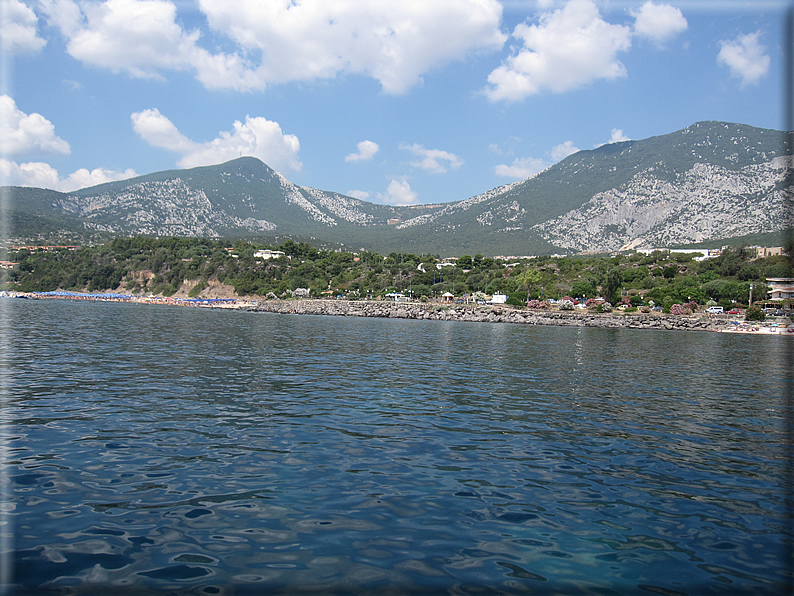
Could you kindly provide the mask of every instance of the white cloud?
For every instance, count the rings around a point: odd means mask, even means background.
[[[545,160],[538,158],[527,157],[529,158],[516,158],[510,166],[503,164],[495,166],[494,170],[497,175],[517,179],[526,179],[548,168],[552,164]]]
[[[395,205],[409,205],[418,203],[417,194],[411,190],[409,183],[405,181],[392,180],[389,185],[386,194],[378,193],[377,196],[379,201],[386,204]]]
[[[176,22],[177,10],[172,2],[161,0],[109,0],[102,4],[92,3],[82,5],[82,18],[77,27],[70,21],[67,50],[71,56],[86,63],[116,71],[126,71],[134,77],[147,78],[162,78],[158,71],[165,70],[186,70],[205,57],[206,52],[196,45],[200,32],[186,33]],[[66,3],[60,2],[60,7],[65,7]]]
[[[351,190],[346,193],[347,197],[348,196],[356,198],[362,200],[367,200],[371,194],[367,191],[355,190]]]
[[[137,176],[136,172],[131,169],[121,172],[98,168],[90,171],[86,169],[79,169],[65,178],[61,178],[57,170],[48,164],[41,162],[31,162],[19,164],[5,159],[0,159],[0,179],[3,185],[39,187],[67,192],[112,181],[128,179]]]
[[[188,154],[196,150],[197,145],[179,132],[176,126],[166,117],[161,114],[157,108],[134,112],[131,116],[134,131],[152,146],[160,147],[177,153]]]
[[[546,169],[569,156],[579,152],[579,148],[574,145],[573,141],[568,140],[551,148],[547,153],[549,159],[529,157],[525,158],[516,158],[511,165],[503,164],[494,167],[495,175],[521,180],[528,178]],[[614,143],[631,140],[623,134],[622,129],[612,128],[609,143]],[[595,147],[604,145],[600,144]]]
[[[548,152],[550,160],[539,158],[530,157],[524,158],[516,158],[511,165],[502,164],[494,167],[494,171],[497,175],[520,180],[528,178],[543,171],[551,166],[555,163],[579,151],[574,145],[572,141],[565,141],[565,142],[555,146]]]
[[[46,41],[38,36],[37,30],[38,18],[32,9],[18,0],[1,0],[0,5],[0,49],[11,54],[18,53],[37,53],[46,45]]]
[[[624,130],[620,129],[613,128],[611,132],[611,137],[608,144],[626,141],[632,140],[630,138],[624,135]]]
[[[4,159],[0,159],[0,180],[3,186],[27,186],[47,188],[59,190],[60,179],[57,171],[48,164],[40,162],[34,162],[19,164],[15,162]]]
[[[376,143],[365,139],[357,144],[358,153],[351,153],[345,157],[345,162],[351,162],[366,161],[372,159],[379,150],[379,145]]]
[[[455,169],[460,168],[464,161],[457,156],[447,151],[432,149],[426,149],[422,146],[418,144],[409,145],[403,144],[400,149],[407,150],[417,156],[422,158],[421,161],[410,162],[412,166],[423,169],[432,173],[447,173],[447,167],[441,161],[448,162],[448,167]]]
[[[499,27],[503,7],[495,0],[400,0],[369,0],[365,2],[330,2],[326,0],[304,0],[300,2],[262,2],[258,0],[200,0],[200,5],[213,29],[225,33],[246,50],[261,52],[262,62],[256,71],[258,77],[269,82],[331,78],[342,72],[361,73],[377,79],[387,93],[402,93],[421,80],[420,75],[430,69],[451,61],[463,59],[471,51],[500,49],[506,39]]]
[[[128,169],[123,172],[108,170],[102,168],[98,168],[90,171],[82,167],[68,176],[63,182],[61,190],[73,190],[93,186],[104,183],[113,181],[129,179],[138,175],[133,169]]]
[[[207,88],[262,89],[273,83],[334,77],[340,73],[356,73],[376,78],[387,93],[402,93],[419,82],[424,72],[477,51],[501,49],[506,37],[500,30],[502,8],[498,0],[401,0],[369,0],[365,2],[330,2],[326,0],[304,0],[300,2],[245,0],[199,0],[199,6],[214,32],[232,41],[232,53],[212,53],[200,46],[201,31],[185,31],[179,22],[175,4],[170,0],[109,0],[78,5],[74,0],[42,0],[42,9],[68,40],[68,52],[78,60],[115,71],[124,71],[135,77],[161,77],[164,71],[190,70]]]
[[[680,9],[674,7],[668,4],[656,4],[649,0],[638,10],[629,12],[635,19],[634,31],[637,35],[648,38],[659,44],[666,42],[688,28],[688,24]]]
[[[766,48],[759,43],[761,32],[757,32],[738,36],[735,40],[727,41],[721,41],[721,49],[717,58],[717,63],[728,66],[733,77],[740,78],[743,87],[749,84],[757,84],[761,78],[768,73],[770,65],[770,57],[765,52]]]
[[[0,95],[0,154],[8,156],[36,152],[43,152],[63,154],[70,154],[70,147],[68,142],[55,135],[55,126],[39,113],[26,114],[18,109],[13,98],[7,95]]]
[[[523,23],[516,26],[512,36],[523,42],[523,48],[508,58],[504,64],[490,73],[484,93],[492,101],[516,101],[545,90],[558,93],[577,88],[600,79],[613,79],[626,76],[625,66],[616,58],[619,52],[629,50],[631,43],[631,30],[625,26],[609,24],[601,18],[598,8],[592,0],[570,0],[564,7],[558,10],[541,14],[537,24],[529,25]]]
[[[82,27],[83,19],[83,15],[81,10],[74,0],[38,0],[38,6],[45,16],[50,25],[58,28],[65,37],[70,37]]]
[[[551,153],[551,158],[555,163],[579,151],[578,147],[575,147],[572,141],[567,141],[552,148]]]
[[[260,117],[246,116],[245,124],[238,121],[233,122],[233,131],[222,131],[218,137],[211,141],[203,143],[197,143],[184,136],[170,120],[156,109],[150,109],[131,114],[134,131],[144,140],[151,145],[169,150],[183,155],[176,165],[182,168],[187,168],[220,163],[234,159],[242,155],[257,157],[269,166],[280,172],[302,170],[302,164],[298,158],[300,143],[295,135],[284,134],[279,124]]]

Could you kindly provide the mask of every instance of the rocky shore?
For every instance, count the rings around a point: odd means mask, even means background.
[[[657,313],[597,313],[577,311],[542,311],[520,310],[505,306],[447,305],[416,303],[399,303],[374,301],[312,300],[263,301],[243,308],[250,311],[275,313],[409,319],[422,320],[503,323],[609,328],[723,331],[734,326],[730,319],[711,315],[680,316]]]

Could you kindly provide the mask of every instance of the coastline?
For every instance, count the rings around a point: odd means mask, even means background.
[[[180,306],[281,314],[340,316],[485,323],[501,323],[603,328],[650,329],[677,331],[705,331],[794,337],[794,324],[788,327],[783,323],[748,324],[724,315],[712,315],[704,313],[689,315],[674,315],[659,313],[622,312],[598,313],[583,311],[523,310],[501,305],[451,304],[381,301],[354,301],[321,299],[255,300],[249,298],[192,298],[150,296],[110,293],[61,292],[4,293],[3,297],[47,300],[58,299]]]
[[[753,333],[794,337],[794,328],[776,327],[769,325],[749,325],[715,315],[699,314],[686,316],[657,313],[600,313],[569,311],[521,310],[503,306],[462,305],[458,304],[446,305],[431,303],[400,303],[375,301],[312,300],[290,300],[286,301],[267,301],[244,307],[246,311],[285,314],[347,316],[424,320],[521,324],[605,328],[650,329],[677,331],[705,331],[735,333]]]

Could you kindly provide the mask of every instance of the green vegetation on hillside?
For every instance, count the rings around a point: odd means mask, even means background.
[[[240,238],[258,244],[308,239],[359,251],[451,256],[477,252],[487,255],[531,255],[586,251],[609,251],[637,241],[668,247],[702,237],[703,227],[691,219],[702,209],[709,211],[709,248],[738,243],[776,245],[789,231],[778,230],[787,220],[782,206],[787,185],[779,158],[790,153],[788,133],[723,122],[698,122],[684,129],[648,139],[613,143],[573,154],[535,176],[450,203],[395,206],[372,203],[333,192],[294,185],[255,157],[240,157],[224,163],[181,170],[162,171],[66,193],[36,188],[2,187],[7,234],[13,243],[96,244],[124,235]],[[606,215],[619,205],[622,217],[614,222]],[[670,201],[670,211],[655,209],[655,201]],[[583,235],[582,221],[594,223]],[[725,238],[731,234],[745,234],[740,238]]]
[[[392,291],[411,293],[417,298],[433,298],[449,291],[456,295],[505,293],[516,303],[568,296],[583,299],[600,296],[615,304],[621,301],[636,306],[654,304],[669,310],[672,305],[694,302],[704,305],[712,302],[727,307],[748,303],[751,283],[755,302],[765,298],[764,280],[769,277],[794,277],[791,257],[784,255],[755,260],[753,251],[743,248],[726,250],[719,257],[696,262],[691,255],[657,251],[652,254],[606,257],[540,257],[508,263],[479,254],[461,256],[452,264],[441,265],[438,255],[399,253],[385,255],[364,251],[356,253],[319,249],[307,243],[288,240],[278,246],[254,244],[240,240],[231,245],[227,242],[205,238],[118,238],[104,244],[71,251],[67,249],[39,250],[22,249],[8,253],[19,266],[0,273],[0,289],[22,291],[121,291],[136,294],[159,294],[170,296],[181,290],[197,297],[219,283],[231,286],[239,296],[286,297],[299,288],[308,288],[313,296],[340,295],[351,299],[380,296]],[[260,249],[280,250],[284,255],[268,261],[254,255]]]

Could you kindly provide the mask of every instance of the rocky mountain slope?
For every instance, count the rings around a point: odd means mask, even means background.
[[[303,236],[383,252],[517,254],[615,250],[629,247],[678,245],[792,228],[788,207],[793,196],[786,182],[792,171],[787,135],[780,132],[721,122],[700,122],[674,133],[643,140],[617,143],[579,152],[527,180],[502,186],[477,196],[448,204],[401,207],[373,204],[333,192],[297,186],[255,158],[245,157],[220,165],[162,172],[66,193],[33,189],[14,189],[11,216],[14,237],[21,239],[43,234],[124,235],[243,237]]]

